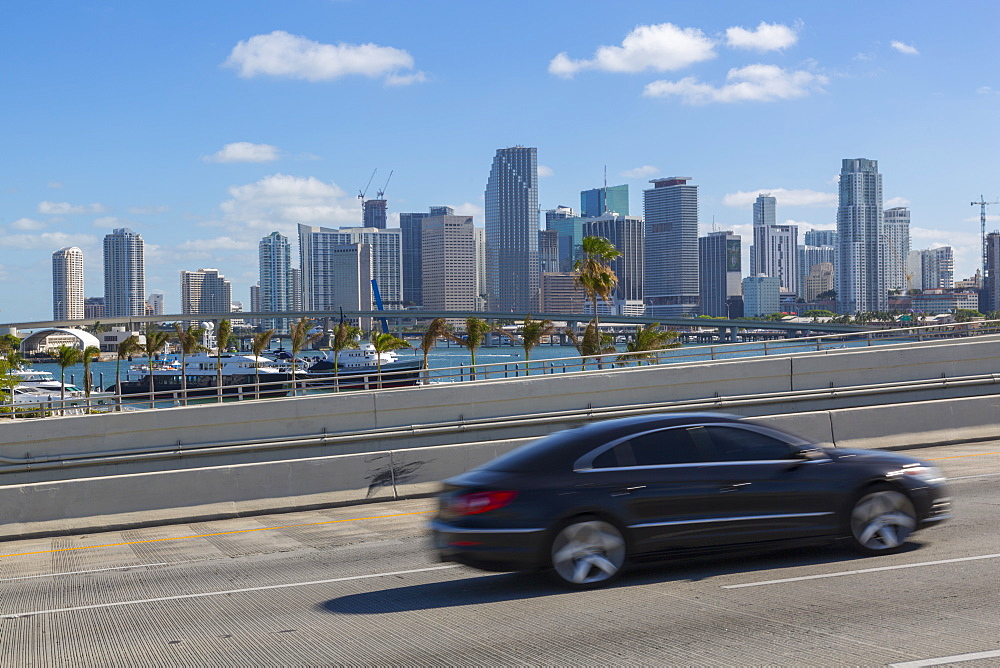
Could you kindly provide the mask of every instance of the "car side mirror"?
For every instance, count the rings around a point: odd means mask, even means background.
[[[808,461],[812,461],[824,458],[824,454],[821,449],[814,447],[802,447],[795,450],[792,455],[792,458],[800,463]]]

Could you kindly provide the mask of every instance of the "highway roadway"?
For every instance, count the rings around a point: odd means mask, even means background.
[[[916,665],[1000,665],[1000,441],[916,450],[913,454],[938,461],[952,479],[955,516],[951,522],[916,535],[910,550],[893,555],[865,559],[836,546],[763,554],[738,554],[642,567],[606,590],[565,592],[534,575],[484,573],[435,561],[423,528],[434,502],[423,499],[114,532],[0,543],[0,665],[136,665],[439,664]]]

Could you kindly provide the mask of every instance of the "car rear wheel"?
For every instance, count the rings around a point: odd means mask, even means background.
[[[626,560],[627,554],[626,542],[620,530],[612,524],[594,517],[581,517],[570,521],[558,531],[553,539],[550,550],[552,574],[559,583],[576,588],[591,588],[605,585],[619,576]]]
[[[864,490],[854,504],[849,519],[852,543],[857,550],[866,554],[881,554],[897,550],[903,546],[917,525],[916,514],[913,505],[907,496],[901,492],[890,488],[881,486]]]

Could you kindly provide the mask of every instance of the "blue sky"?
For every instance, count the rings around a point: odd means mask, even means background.
[[[953,245],[958,279],[972,274],[978,265],[979,221],[973,198],[1000,199],[996,151],[1000,134],[1000,94],[995,35],[1000,6],[993,2],[522,2],[489,3],[337,0],[172,2],[41,1],[6,4],[0,30],[3,135],[0,144],[0,322],[51,318],[51,252],[75,244],[85,252],[87,296],[103,295],[101,239],[115,227],[131,227],[146,240],[147,292],[164,292],[167,312],[179,312],[179,271],[218,267],[234,284],[234,298],[249,304],[249,286],[257,281],[256,241],[276,229],[293,237],[297,221],[330,226],[360,224],[358,192],[378,168],[369,196],[386,181],[390,215],[448,204],[482,223],[482,198],[493,152],[517,144],[539,147],[540,207],[579,206],[579,190],[600,186],[606,165],[609,184],[629,183],[633,213],[641,213],[642,190],[652,177],[682,175],[699,185],[702,228],[735,229],[749,244],[750,201],[764,189],[778,196],[778,218],[821,230],[834,227],[837,175],[842,157],[878,159],[887,203],[911,206],[913,248]],[[988,227],[1000,227],[1000,204]]]

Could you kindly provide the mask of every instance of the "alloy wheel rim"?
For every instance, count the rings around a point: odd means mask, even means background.
[[[897,491],[879,491],[867,495],[860,499],[853,509],[851,517],[851,527],[853,535],[859,544],[870,550],[887,550],[895,548],[904,543],[916,527],[915,513],[912,504],[906,496]]]
[[[552,566],[562,579],[573,584],[588,584],[605,581],[616,575],[621,568],[625,558],[625,541],[618,529],[609,523],[598,520],[591,520],[572,524],[561,530],[552,545]]]

